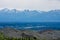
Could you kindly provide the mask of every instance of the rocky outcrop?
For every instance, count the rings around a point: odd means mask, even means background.
[[[7,37],[13,38],[11,37],[18,38],[27,37],[31,37],[35,39],[44,40],[44,39],[47,40],[55,40],[53,39],[58,40],[56,39],[60,38],[60,30],[45,30],[41,31],[31,30],[19,30],[11,28],[2,28],[4,29],[0,29],[0,32],[2,32],[6,38]]]

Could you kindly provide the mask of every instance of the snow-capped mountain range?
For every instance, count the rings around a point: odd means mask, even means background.
[[[47,12],[34,10],[25,10],[23,11],[14,9],[10,10],[6,8],[1,10],[0,11],[0,22],[60,22],[60,10],[52,10]]]

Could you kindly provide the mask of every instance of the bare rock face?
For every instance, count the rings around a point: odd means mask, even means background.
[[[0,33],[1,31],[3,33],[5,37],[11,37],[9,38],[14,37],[15,38],[28,37],[32,37],[36,39],[36,38],[40,40],[42,40],[46,39],[47,40],[51,40],[55,39],[55,40],[59,38],[60,38],[60,30],[48,30],[42,31],[30,30],[19,30],[11,28],[2,28],[4,29],[0,29]]]

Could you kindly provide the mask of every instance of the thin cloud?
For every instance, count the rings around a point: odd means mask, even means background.
[[[60,1],[60,0],[47,0],[50,1]]]
[[[23,9],[30,9],[37,10],[41,10],[46,11],[56,9],[60,9],[60,0],[0,0],[0,8],[10,8]]]

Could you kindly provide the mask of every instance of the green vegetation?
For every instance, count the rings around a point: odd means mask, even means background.
[[[40,39],[37,38],[32,36],[33,37],[29,36],[31,37],[27,36],[22,36],[22,38],[17,38],[11,37],[13,38],[7,37],[5,37],[3,33],[0,33],[0,40],[48,40],[46,38]],[[60,38],[56,38],[58,39],[50,39],[53,40],[60,40]]]
[[[25,37],[19,38],[15,38],[11,37],[13,38],[5,37],[3,33],[0,33],[0,40],[37,40],[37,38],[35,37]]]

